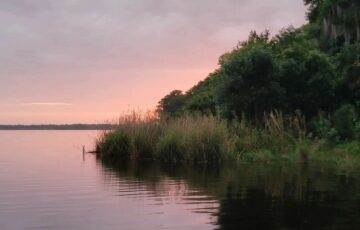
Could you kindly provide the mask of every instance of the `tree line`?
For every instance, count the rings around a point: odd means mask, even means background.
[[[158,104],[158,112],[165,117],[178,117],[188,113],[212,114],[228,119],[245,117],[255,123],[262,122],[263,115],[275,111],[280,111],[286,115],[297,114],[304,116],[309,128],[309,135],[325,136],[333,140],[339,140],[360,138],[360,3],[356,0],[304,0],[304,4],[310,6],[307,15],[309,23],[299,28],[290,27],[282,29],[277,35],[271,37],[268,31],[260,33],[252,31],[247,40],[238,43],[236,47],[231,51],[222,55],[219,59],[219,67],[206,78],[186,92],[175,90],[166,95]]]

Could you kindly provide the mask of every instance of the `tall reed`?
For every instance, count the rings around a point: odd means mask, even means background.
[[[184,162],[203,163],[208,163],[219,162],[230,159],[249,160],[264,160],[281,157],[297,151],[297,145],[305,139],[305,124],[303,119],[300,115],[290,116],[285,116],[280,112],[275,111],[264,116],[264,123],[256,125],[246,120],[245,117],[228,121],[212,115],[199,115],[189,114],[176,118],[160,119],[156,113],[149,112],[144,114],[143,113],[133,112],[126,114],[119,118],[117,126],[115,130],[104,132],[99,138],[97,142],[97,148],[100,157],[108,159],[159,160],[172,163]],[[302,147],[300,153],[304,152]]]
[[[179,162],[183,161],[202,162],[218,162],[225,159],[231,154],[235,152],[235,139],[228,127],[227,122],[214,116],[186,115],[180,118],[166,119],[160,120],[155,113],[149,113],[144,116],[135,112],[120,117],[116,130],[105,132],[98,138],[97,145],[97,150],[100,156],[107,158],[133,159],[144,160],[156,158],[166,162]]]
[[[235,151],[235,142],[234,138],[231,134],[226,121],[222,120],[217,117],[211,116],[187,115],[183,117],[171,120],[166,123],[166,127],[160,137],[156,148],[159,158],[164,161],[176,162],[181,161],[189,161],[198,163],[219,162],[225,159]]]
[[[133,111],[132,112],[124,114],[119,118],[115,130],[105,132],[97,139],[97,151],[105,157],[109,154],[115,154],[118,158],[149,159],[153,159],[155,152],[155,146],[162,131],[162,127],[159,122],[157,114],[154,112],[148,112],[144,113]],[[115,147],[112,145],[125,145],[122,147],[119,146]]]

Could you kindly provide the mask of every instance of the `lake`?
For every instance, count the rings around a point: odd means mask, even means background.
[[[219,167],[188,166],[179,167],[155,164],[113,164],[97,160],[93,154],[82,154],[82,144],[89,150],[93,149],[97,131],[0,131],[0,230],[22,229],[74,229],[78,230],[101,229],[205,229],[360,229],[360,177],[356,175],[337,174],[332,168],[323,165],[311,166],[281,163],[273,164],[242,164],[237,167],[227,166]]]

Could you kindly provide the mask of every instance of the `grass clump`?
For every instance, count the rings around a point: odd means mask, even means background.
[[[189,115],[178,118],[158,120],[156,116],[142,116],[136,113],[134,113],[125,117],[121,118],[116,130],[110,131],[105,133],[98,139],[97,148],[100,156],[106,158],[110,157],[110,155],[119,155],[119,158],[126,158],[124,156],[129,159],[144,160],[158,159],[165,162],[177,163],[183,161],[199,163],[219,162],[229,157],[235,150],[235,141],[227,124],[227,122],[216,117],[212,116]],[[127,139],[124,141],[120,138]]]
[[[131,150],[131,138],[120,131],[116,131],[114,132],[104,134],[101,141],[98,141],[97,146],[97,151],[101,153],[103,157],[111,160],[128,159],[130,158]]]
[[[304,118],[297,114],[290,116],[284,116],[279,112],[265,114],[263,122],[254,124],[243,118],[229,121],[212,115],[187,115],[169,119],[159,118],[153,113],[142,115],[135,113],[120,118],[116,129],[104,132],[97,141],[97,148],[98,156],[107,160],[133,160],[137,161],[154,160],[175,164],[184,162],[198,164],[218,163],[224,161],[238,162],[243,161],[258,162],[287,161],[305,163],[324,161],[344,169],[360,167],[360,145],[358,141],[350,141],[338,143],[332,142],[325,138],[311,136],[306,130]]]
[[[137,112],[131,112],[120,117],[116,126],[116,129],[104,132],[97,140],[97,151],[101,157],[108,158],[108,155],[116,155],[112,157],[121,158],[143,160],[152,159],[155,154],[155,147],[161,132],[161,127],[158,122],[156,114],[149,112],[144,114]],[[126,139],[126,141],[122,141],[122,139]]]
[[[168,161],[169,154],[175,157],[175,161],[188,161],[198,163],[219,162],[227,158],[235,149],[235,143],[228,127],[226,122],[214,116],[189,116],[178,118],[167,123],[163,133],[160,138],[157,147],[157,152],[160,159],[163,160]]]
[[[310,155],[311,161],[317,161],[326,162],[329,164],[334,166],[339,169],[345,171],[349,171],[354,170],[360,168],[360,141],[350,141],[348,142],[344,142],[340,144],[323,143],[323,145]]]
[[[161,161],[169,163],[175,163],[175,164],[184,160],[185,156],[183,147],[180,141],[181,137],[180,137],[175,133],[170,133],[171,132],[161,136],[159,139],[159,141],[156,146],[157,154],[157,155]]]

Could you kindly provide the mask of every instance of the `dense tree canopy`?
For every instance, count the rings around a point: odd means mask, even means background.
[[[311,23],[318,23],[322,25],[323,33],[326,37],[331,39],[333,44],[350,43],[360,42],[360,1],[356,0],[304,0],[304,3],[309,6],[308,18]]]
[[[320,14],[321,8],[320,10],[322,3],[323,5],[324,0],[304,0],[305,5],[309,6],[309,10],[307,14],[307,17],[310,22],[316,22]]]
[[[263,116],[264,112],[280,106],[281,97],[283,90],[280,85],[279,78],[279,66],[274,56],[271,45],[269,41],[269,36],[268,32],[259,35],[252,31],[248,40],[239,44],[239,46],[230,53],[226,55],[226,60],[221,61],[221,65],[220,69],[223,77],[223,83],[219,91],[218,102],[224,115],[229,116],[233,113],[238,115],[244,112],[251,116],[258,118]]]
[[[185,105],[185,96],[182,91],[178,90],[174,90],[169,94],[164,97],[159,103],[158,108],[158,112],[164,114],[162,115],[171,116],[177,116],[181,114],[183,110],[183,106]]]
[[[255,121],[261,119],[265,113],[275,110],[290,114],[296,111],[301,112],[308,121],[315,120],[319,113],[328,114],[329,123],[334,127],[341,125],[348,127],[357,122],[360,130],[359,112],[360,104],[360,17],[359,2],[355,0],[304,0],[305,4],[309,6],[308,16],[310,23],[297,29],[291,27],[283,29],[280,33],[271,38],[268,31],[261,33],[251,32],[247,40],[239,43],[232,51],[221,56],[219,60],[219,68],[202,81],[187,92],[174,91],[159,102],[159,109],[162,113],[177,116],[185,112],[196,112],[217,114],[227,118],[238,117],[244,114]],[[335,117],[340,117],[352,119],[348,122],[337,122]],[[338,126],[339,135],[348,136],[350,135]],[[352,116],[344,116],[350,112]]]

